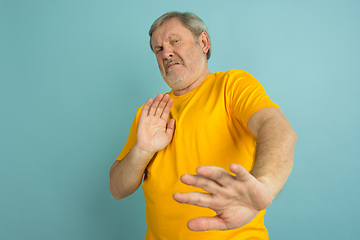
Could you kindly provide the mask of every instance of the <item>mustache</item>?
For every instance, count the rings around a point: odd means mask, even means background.
[[[178,62],[182,65],[185,66],[185,64],[183,60],[179,57],[176,57],[172,58],[167,60],[166,59],[164,63],[165,69],[167,69],[169,64],[171,64],[173,62]]]

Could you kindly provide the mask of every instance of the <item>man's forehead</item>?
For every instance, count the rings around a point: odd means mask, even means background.
[[[158,36],[169,37],[170,35],[177,34],[182,31],[183,31],[184,27],[186,29],[180,21],[180,20],[174,18],[165,22],[156,29],[153,33],[153,38],[154,36]]]
[[[188,34],[192,34],[190,30],[183,26],[183,25],[180,20],[176,18],[172,18],[161,25],[153,32],[151,40],[153,45],[154,46],[155,46],[164,40],[170,39],[176,37],[178,37],[187,33]]]

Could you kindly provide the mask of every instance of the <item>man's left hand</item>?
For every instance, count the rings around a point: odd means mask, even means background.
[[[217,167],[203,167],[201,166],[196,169],[196,175],[188,175],[186,174],[181,176],[181,181],[188,185],[199,187],[209,193],[191,192],[193,193],[174,193],[173,198],[180,203],[185,203],[209,208],[215,211],[217,215],[213,217],[200,217],[193,219],[188,222],[188,228],[194,231],[217,230],[226,230],[238,228],[248,223],[258,214],[260,210],[264,209],[270,205],[274,197],[271,191],[262,183],[254,177],[241,166],[237,164],[230,164],[230,171],[235,174],[235,177],[224,169]]]

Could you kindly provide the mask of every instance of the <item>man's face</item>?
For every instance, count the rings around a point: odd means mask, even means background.
[[[163,24],[153,32],[151,41],[161,74],[165,82],[175,91],[186,89],[191,85],[198,80],[207,68],[206,51],[204,51],[202,43],[194,39],[192,32],[183,26],[181,22],[176,18],[172,18]]]

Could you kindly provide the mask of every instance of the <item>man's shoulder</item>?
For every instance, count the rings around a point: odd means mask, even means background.
[[[225,72],[218,72],[216,78],[216,80],[224,81],[224,82],[228,83],[240,80],[249,79],[254,78],[251,73],[241,70],[231,69]]]
[[[244,70],[241,70],[231,69],[223,73],[226,75],[235,77],[239,77],[252,76],[250,73]]]

